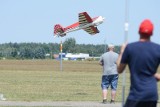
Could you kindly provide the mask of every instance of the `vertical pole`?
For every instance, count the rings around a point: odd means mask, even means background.
[[[50,57],[52,61],[53,57],[52,59],[53,55],[52,51],[51,50]]]
[[[129,9],[128,2],[130,0],[125,0],[125,31],[124,29],[125,33],[124,31],[125,35],[124,42],[126,43],[128,39],[128,26],[129,28],[128,18],[129,14],[128,16]],[[125,103],[125,90],[126,76],[126,70],[125,69],[123,73],[122,77],[123,75],[122,88],[122,107],[124,107]]]
[[[60,57],[61,55],[60,60],[60,71],[64,70],[62,68],[62,58],[63,60],[62,55],[62,42],[61,40],[60,47],[60,53],[61,53]]]
[[[106,49],[106,38],[104,41],[104,54],[107,50]]]
[[[122,107],[124,107],[125,103],[125,84],[126,78],[125,80],[126,76],[125,78],[126,74],[125,75],[126,71],[125,69],[122,75],[123,76],[122,87]]]

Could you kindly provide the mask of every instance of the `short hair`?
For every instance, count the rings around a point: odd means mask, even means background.
[[[114,45],[112,44],[108,44],[108,48],[111,49],[109,48],[114,48]]]

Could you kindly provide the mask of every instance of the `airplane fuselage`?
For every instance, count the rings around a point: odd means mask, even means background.
[[[67,33],[72,32],[78,30],[83,29],[90,26],[99,26],[97,25],[102,24],[105,18],[101,16],[98,17],[91,23],[86,24],[82,25],[78,25],[78,26],[74,28],[66,29],[66,31],[62,33],[61,34],[61,35],[65,35]]]

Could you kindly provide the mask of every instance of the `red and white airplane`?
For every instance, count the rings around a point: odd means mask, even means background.
[[[92,35],[99,33],[99,30],[97,28],[98,25],[102,23],[103,23],[103,22],[105,18],[101,16],[95,17],[96,18],[92,18],[86,13],[88,12],[81,12],[83,13],[79,13],[79,22],[77,22],[71,25],[64,28],[59,24],[56,24],[54,27],[54,37],[61,36],[61,37],[66,36],[67,33],[75,31],[82,29],[86,31],[88,33]]]

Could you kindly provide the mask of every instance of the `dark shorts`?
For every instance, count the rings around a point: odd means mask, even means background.
[[[127,100],[125,106],[123,107],[157,107],[157,101],[139,101]]]
[[[101,84],[102,90],[110,88],[108,87],[111,86],[111,89],[116,91],[117,87],[118,79],[118,74],[114,74],[116,75],[106,75],[102,76],[102,83]]]

